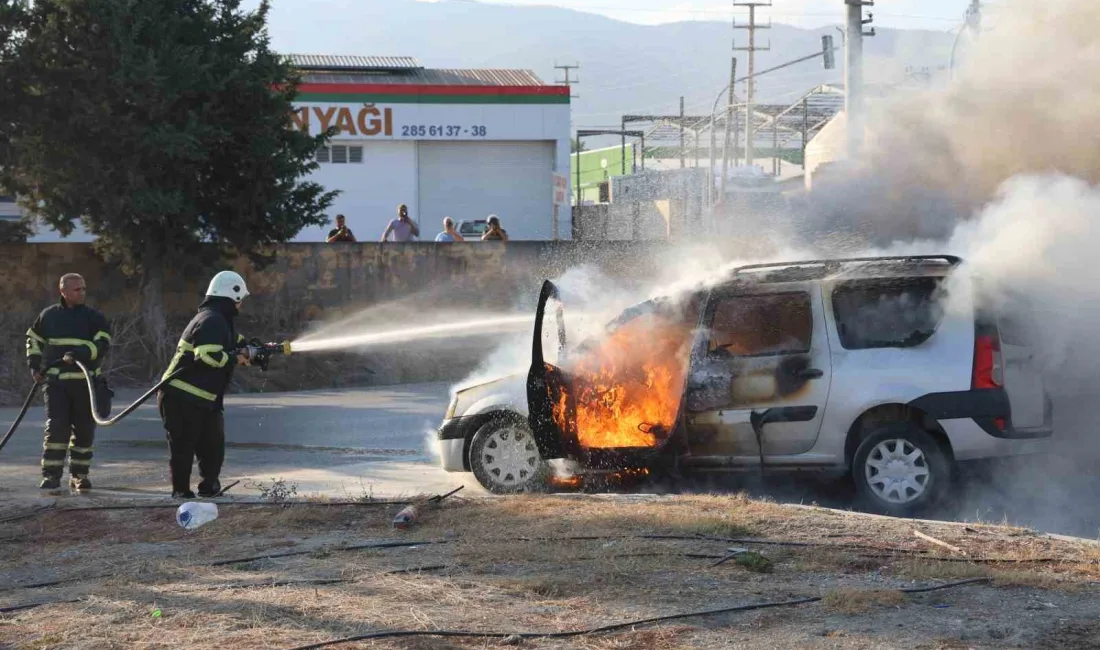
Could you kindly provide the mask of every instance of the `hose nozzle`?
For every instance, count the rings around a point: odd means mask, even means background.
[[[289,341],[280,342],[264,343],[257,339],[252,339],[245,347],[252,364],[259,366],[262,370],[266,370],[271,357],[276,354],[291,355],[291,346]]]

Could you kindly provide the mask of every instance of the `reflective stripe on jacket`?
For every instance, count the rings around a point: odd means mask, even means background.
[[[212,408],[221,409],[224,394],[230,382],[235,364],[235,350],[243,344],[243,337],[235,333],[233,321],[236,314],[236,305],[230,298],[210,297],[203,302],[198,312],[185,329],[177,345],[176,352],[163,376],[167,377],[181,367],[185,369],[179,376],[169,381],[167,386]]]
[[[26,354],[29,368],[39,370],[46,366],[46,375],[59,378],[82,380],[84,375],[74,366],[61,367],[61,360],[69,352],[95,374],[99,374],[99,366],[109,349],[111,342],[110,326],[105,317],[98,311],[84,305],[68,306],[62,298],[59,303],[44,309],[26,333]]]

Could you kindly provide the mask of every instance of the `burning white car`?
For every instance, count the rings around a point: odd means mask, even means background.
[[[870,508],[905,515],[934,503],[948,491],[957,461],[1037,452],[1052,434],[1052,407],[1027,339],[1031,328],[1024,310],[990,309],[980,286],[951,255],[827,260],[739,267],[720,283],[639,305],[622,313],[601,336],[569,349],[555,285],[545,282],[537,306],[530,372],[458,391],[439,430],[444,470],[473,472],[482,486],[499,493],[546,489],[550,478],[550,460],[564,459],[583,474],[629,471],[660,473],[664,469],[720,471],[832,468],[849,472]],[[545,361],[543,330],[551,300],[561,358],[556,365]]]

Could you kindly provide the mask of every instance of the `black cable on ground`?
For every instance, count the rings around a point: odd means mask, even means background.
[[[241,483],[241,480],[237,480],[233,482],[222,488],[215,494],[214,494],[212,498],[217,498],[224,495],[228,490]]]
[[[456,638],[507,638],[530,639],[543,638],[547,639],[568,638],[598,634],[669,621],[772,608],[797,606],[821,601],[824,597],[809,597],[792,600],[760,603],[669,615],[613,624],[589,629],[547,633],[519,632],[510,633],[502,632],[484,632],[441,630],[409,630],[381,631],[295,647],[290,650],[312,650],[350,642],[376,639],[421,636],[432,636]],[[922,593],[952,588],[972,584],[989,582],[990,578],[974,578],[955,582],[920,588],[901,589],[903,593]]]
[[[185,590],[177,593],[191,593],[195,591],[212,591],[242,589],[253,588],[269,588],[304,585],[327,585],[353,582],[355,578],[337,578],[335,579],[315,579],[284,581],[275,581],[251,583],[244,583],[225,585],[215,585],[196,590]]]
[[[0,613],[8,613],[30,609],[45,605],[71,603],[80,602],[80,599],[65,599],[63,600],[54,600],[4,607],[0,607]]]
[[[261,560],[314,554],[321,553],[376,549],[407,547],[430,545],[447,544],[448,540],[368,543],[337,547],[320,548],[309,550],[291,551],[287,552],[216,561],[204,566],[221,566],[246,563]]]
[[[30,518],[51,510],[56,509],[56,503],[54,503],[49,505],[37,508],[29,512],[18,515],[11,516],[0,520],[0,524],[8,523]]]
[[[14,433],[23,419],[34,399],[41,385],[36,382],[31,388],[23,405],[15,420],[0,442],[0,450],[2,450]]]
[[[391,639],[401,637],[442,637],[476,639],[565,639],[603,634],[622,629],[652,625],[666,621],[751,611],[755,609],[768,609],[774,607],[792,607],[822,601],[823,595],[804,598],[797,598],[792,601],[784,601],[727,607],[647,618],[580,630],[573,630],[562,632],[479,632],[459,630],[393,630],[372,632],[362,635],[312,643],[307,646],[300,646],[289,650],[311,650],[371,639]],[[919,594],[972,584],[989,582],[988,577],[972,577],[972,579],[938,585],[898,590],[906,594]]]
[[[430,565],[426,566],[412,567],[388,571],[383,573],[383,575],[394,575],[416,573],[432,571],[444,570],[448,568],[447,565]]]

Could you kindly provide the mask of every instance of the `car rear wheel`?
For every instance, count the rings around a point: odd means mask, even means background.
[[[503,418],[485,423],[475,434],[470,445],[470,466],[479,483],[489,491],[499,494],[542,491],[547,488],[550,471],[547,462],[542,458],[529,425],[517,419]]]
[[[948,490],[952,481],[952,464],[940,444],[931,434],[910,422],[893,422],[877,428],[861,442],[853,459],[852,474],[863,504],[871,510],[897,516],[911,516],[936,504]]]

